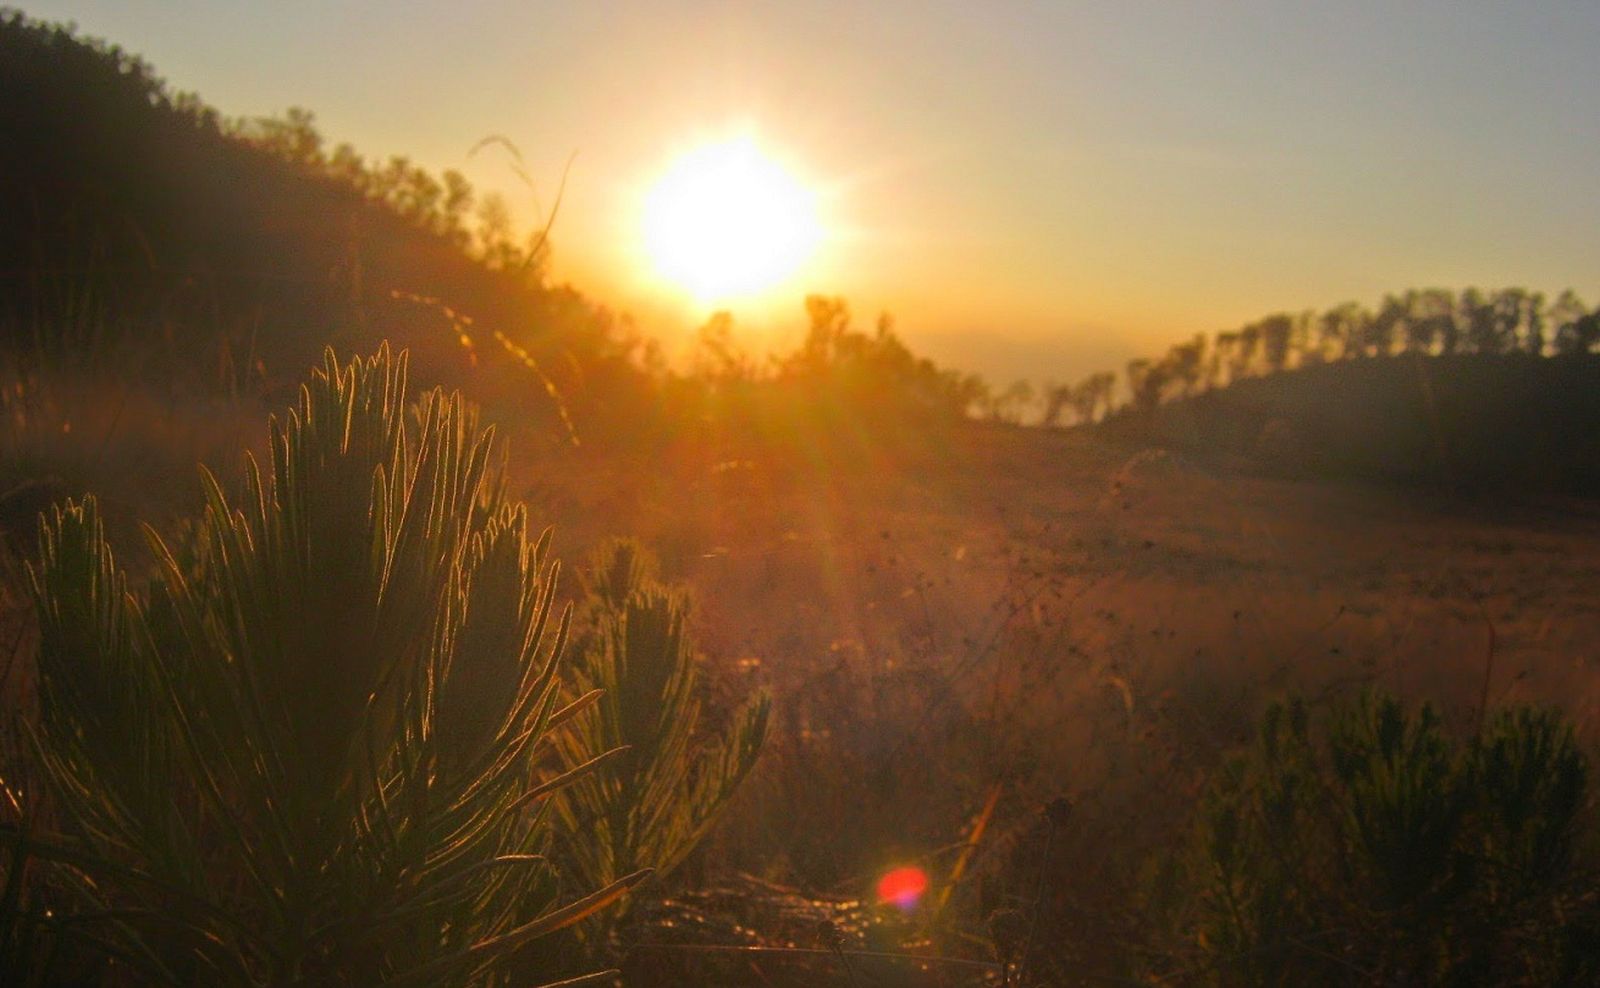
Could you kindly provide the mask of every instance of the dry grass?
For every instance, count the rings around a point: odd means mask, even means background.
[[[1600,512],[1582,503],[1469,504],[1356,484],[1264,479],[1058,433],[972,425],[924,447],[880,447],[811,436],[764,444],[688,435],[645,462],[605,453],[601,443],[566,449],[511,425],[512,494],[528,497],[533,517],[556,526],[556,552],[574,562],[607,535],[635,535],[662,557],[664,577],[693,589],[697,636],[726,699],[766,685],[776,696],[773,742],[724,824],[683,873],[687,885],[740,871],[853,900],[870,900],[872,880],[887,866],[916,859],[942,881],[990,792],[1002,785],[994,818],[939,923],[906,931],[944,954],[989,959],[985,918],[997,909],[1032,910],[1042,842],[1039,807],[1065,793],[1078,802],[1072,828],[1054,840],[1049,858],[1076,878],[1064,906],[1079,938],[1065,948],[1086,970],[1121,971],[1140,948],[1138,902],[1218,756],[1244,740],[1265,701],[1294,689],[1315,697],[1349,694],[1365,684],[1438,701],[1460,726],[1472,723],[1486,688],[1492,702],[1543,701],[1563,706],[1592,746],[1600,723],[1600,609],[1589,590],[1600,578]],[[241,442],[259,442],[261,410],[246,401],[211,404],[97,380],[12,379],[6,391],[2,488],[43,479],[67,492],[97,491],[117,519],[174,517],[191,503],[197,460],[233,475]],[[125,526],[115,544],[137,544]]]
[[[1065,909],[1081,939],[1071,950],[1085,968],[1115,972],[1138,954],[1141,918],[1128,910],[1145,896],[1218,758],[1247,739],[1264,704],[1292,690],[1319,700],[1350,696],[1368,685],[1440,704],[1459,729],[1473,725],[1486,688],[1491,705],[1543,701],[1568,711],[1591,747],[1600,733],[1600,611],[1589,589],[1600,576],[1600,513],[1587,503],[1442,503],[1429,494],[1353,483],[1270,479],[1195,465],[1178,456],[1098,444],[1081,436],[975,425],[937,448],[859,454],[796,441],[792,448],[684,444],[649,464],[584,460],[581,469],[557,470],[528,461],[512,468],[558,526],[558,546],[575,552],[604,534],[630,532],[662,553],[667,577],[693,587],[700,641],[729,680],[774,689],[777,720],[769,753],[704,857],[700,874],[740,870],[849,897],[870,898],[872,881],[889,864],[921,859],[940,880],[993,785],[1004,783],[993,827],[943,920],[942,949],[968,952],[995,908],[1030,909],[1041,844],[1038,807],[1064,793],[1078,801],[1074,824],[1051,852],[1077,885]],[[581,485],[554,485],[552,475],[584,476]]]
[[[66,497],[99,496],[114,546],[137,569],[148,563],[138,525],[144,521],[164,529],[191,513],[199,501],[199,464],[208,464],[227,477],[236,472],[242,449],[259,444],[264,436],[261,404],[245,398],[205,398],[161,392],[149,385],[133,383],[108,371],[22,370],[12,365],[0,370],[0,702],[12,708],[27,691],[32,639],[23,568],[36,551],[38,513]]]

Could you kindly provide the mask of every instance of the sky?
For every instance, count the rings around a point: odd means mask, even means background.
[[[1551,293],[1573,286],[1593,304],[1600,289],[1600,5],[1593,2],[1234,3],[831,2],[403,2],[56,0],[21,5],[31,16],[67,22],[143,56],[177,89],[196,92],[227,116],[261,116],[305,106],[331,142],[348,141],[369,157],[402,154],[431,169],[458,168],[481,188],[503,191],[522,223],[545,218],[567,174],[552,234],[554,274],[673,340],[705,316],[704,305],[661,280],[644,251],[639,218],[653,181],[696,145],[746,133],[819,198],[824,239],[808,262],[761,300],[732,307],[752,347],[799,332],[807,292],[845,295],[864,325],[886,310],[914,350],[995,379],[1065,380],[1278,310],[1318,309],[1406,288],[1523,285]],[[494,133],[520,148],[534,189],[521,184],[500,147],[469,150]]]

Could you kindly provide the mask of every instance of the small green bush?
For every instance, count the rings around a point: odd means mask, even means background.
[[[1589,769],[1568,725],[1554,712],[1525,708],[1502,712],[1468,743],[1452,739],[1428,704],[1412,711],[1393,698],[1370,694],[1333,712],[1318,732],[1303,702],[1280,703],[1266,710],[1255,747],[1221,765],[1202,804],[1198,825],[1192,939],[1210,982],[1233,985],[1329,983],[1567,984],[1593,968],[1595,921],[1589,877],[1579,871],[1574,853],[1578,816],[1586,797]]]
[[[249,459],[243,498],[236,504],[206,475],[206,509],[190,544],[177,550],[150,535],[161,570],[148,588],[134,588],[112,558],[93,498],[58,509],[42,524],[42,556],[31,577],[40,626],[38,725],[30,733],[34,772],[48,782],[49,816],[34,801],[20,825],[2,830],[13,887],[27,857],[47,865],[48,894],[6,897],[5,928],[27,925],[80,953],[96,948],[140,983],[334,986],[496,984],[519,947],[615,901],[645,874],[635,869],[558,908],[555,876],[542,855],[549,833],[546,798],[603,760],[586,751],[572,772],[551,778],[536,755],[555,724],[579,708],[559,709],[558,667],[571,612],[554,613],[555,569],[546,564],[548,537],[531,538],[524,508],[506,500],[490,455],[492,437],[460,398],[434,389],[413,408],[407,401],[406,359],[386,349],[341,368],[330,353],[283,421],[273,420],[267,469]],[[39,970],[0,971],[8,985],[47,977]]]

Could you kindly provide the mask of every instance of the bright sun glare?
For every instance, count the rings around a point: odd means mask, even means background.
[[[772,287],[796,271],[814,252],[822,237],[815,195],[747,137],[701,147],[677,159],[646,197],[643,221],[646,248],[660,273],[706,303],[755,294]]]

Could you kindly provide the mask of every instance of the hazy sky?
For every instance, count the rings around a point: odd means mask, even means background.
[[[1600,277],[1600,3],[1177,3],[665,2],[174,2],[64,0],[23,4],[30,15],[68,21],[147,57],[176,88],[195,91],[227,115],[273,114],[295,104],[314,110],[323,133],[373,156],[402,153],[431,168],[459,167],[480,186],[504,188],[528,220],[538,212],[497,152],[465,158],[479,138],[498,132],[522,147],[546,209],[568,158],[576,154],[554,237],[556,274],[652,324],[686,323],[696,315],[649,278],[637,235],[640,201],[651,180],[694,143],[745,129],[822,194],[829,241],[784,292],[780,314],[745,313],[750,328],[801,321],[800,296],[809,290],[848,295],[864,322],[887,308],[915,348],[994,377],[1068,377],[1277,309],[1319,308],[1406,287],[1522,284],[1552,292],[1572,285],[1594,303]]]

